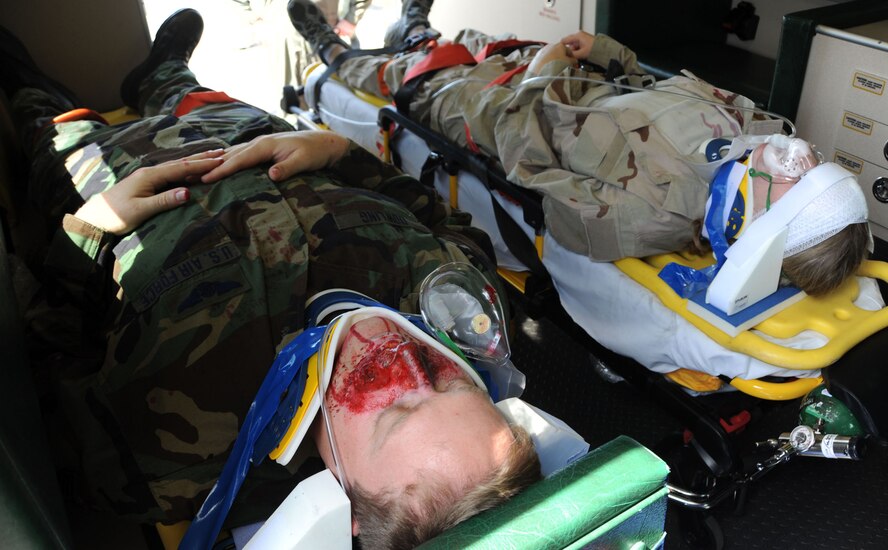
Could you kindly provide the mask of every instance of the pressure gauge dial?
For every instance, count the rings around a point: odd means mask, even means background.
[[[800,453],[806,451],[812,447],[816,440],[814,429],[806,425],[799,425],[791,431],[789,441],[795,450]]]

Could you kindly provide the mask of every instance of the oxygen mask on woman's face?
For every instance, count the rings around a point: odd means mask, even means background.
[[[778,134],[770,136],[753,150],[748,161],[749,175],[755,184],[768,184],[761,192],[761,197],[756,197],[755,218],[771,209],[771,204],[784,194],[810,170],[822,163],[822,158],[807,141]]]
[[[767,141],[754,150],[752,162],[759,174],[766,176],[769,182],[776,184],[796,183],[807,171],[821,163],[819,156],[808,142],[802,139],[775,134],[769,137]]]
[[[508,360],[510,351],[502,305],[498,293],[476,268],[466,263],[450,263],[441,266],[427,276],[421,285],[420,296],[420,309],[424,321],[440,338],[445,337],[451,341],[469,358],[501,364]]]

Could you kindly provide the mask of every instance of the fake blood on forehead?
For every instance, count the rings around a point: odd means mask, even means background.
[[[429,346],[393,333],[382,338],[367,340],[359,335],[352,334],[360,339],[364,348],[357,358],[355,366],[340,383],[330,387],[328,394],[334,407],[345,407],[353,414],[383,409],[392,405],[397,398],[412,390],[425,386],[430,388],[453,379],[461,374],[460,369],[451,361]]]

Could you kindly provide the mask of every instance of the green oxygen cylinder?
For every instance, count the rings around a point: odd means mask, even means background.
[[[799,412],[799,420],[802,425],[808,426],[823,434],[839,434],[845,436],[863,436],[865,432],[857,418],[846,405],[830,393],[826,385],[821,384],[809,392],[802,400]]]

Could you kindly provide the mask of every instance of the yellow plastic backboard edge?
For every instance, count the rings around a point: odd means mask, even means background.
[[[888,308],[872,311],[862,309],[853,304],[859,293],[858,281],[852,277],[833,293],[825,297],[808,296],[753,328],[771,337],[785,339],[796,335],[806,329],[815,330],[829,339],[827,344],[819,348],[806,350],[792,349],[770,341],[749,330],[732,337],[686,309],[687,300],[678,296],[658,275],[660,268],[672,261],[700,268],[708,262],[704,259],[688,257],[673,253],[641,259],[628,258],[613,262],[621,271],[656,295],[668,307],[725,348],[748,355],[767,363],[788,369],[807,370],[823,368],[833,363],[858,343],[888,325]],[[865,260],[858,271],[858,275],[888,282],[888,262]]]

